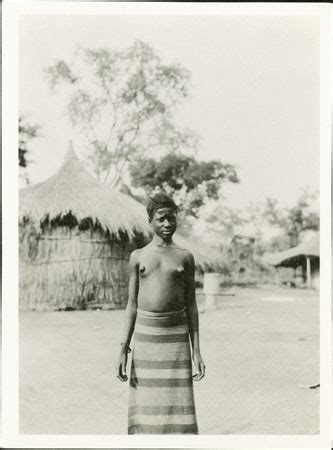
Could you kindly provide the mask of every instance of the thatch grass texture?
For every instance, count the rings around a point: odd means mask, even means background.
[[[64,216],[70,212],[79,222],[90,217],[94,223],[98,222],[102,228],[117,236],[122,232],[133,238],[137,232],[148,236],[150,231],[144,208],[136,201],[129,196],[101,184],[87,172],[73,150],[71,142],[64,162],[58,171],[51,177],[45,181],[31,186],[20,191],[19,216],[21,221],[24,217],[28,217],[37,223],[43,222],[48,217],[52,218]]]
[[[121,241],[105,239],[101,233],[93,233],[64,229],[49,229],[47,235],[40,236],[34,232],[28,233],[26,227],[25,232],[21,232],[20,259],[20,309],[51,310],[72,308],[81,309],[102,307],[107,309],[121,308],[126,304],[128,291],[128,261],[131,248],[130,243]]]

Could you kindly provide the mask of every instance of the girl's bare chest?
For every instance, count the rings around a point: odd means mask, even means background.
[[[169,277],[179,277],[183,275],[185,270],[183,259],[176,255],[152,255],[146,255],[141,258],[139,265],[139,271],[140,277],[144,278],[150,276],[160,274],[158,275]]]

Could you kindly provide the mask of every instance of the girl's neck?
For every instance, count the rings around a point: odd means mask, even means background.
[[[164,239],[156,235],[154,235],[152,240],[151,242],[153,246],[159,247],[163,247],[165,248],[173,246],[174,244],[172,237],[172,236],[168,239]]]

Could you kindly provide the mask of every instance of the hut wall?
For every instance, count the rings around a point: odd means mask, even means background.
[[[128,291],[128,262],[131,249],[128,242],[108,239],[102,231],[81,231],[76,228],[60,227],[50,228],[42,232],[30,227],[20,226],[19,290],[20,308],[26,310],[46,310],[98,308],[111,309],[122,308],[126,306]]]

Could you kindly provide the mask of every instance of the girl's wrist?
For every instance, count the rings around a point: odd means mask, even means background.
[[[124,353],[130,353],[131,351],[131,349],[128,343],[124,342],[121,342],[121,352]]]

